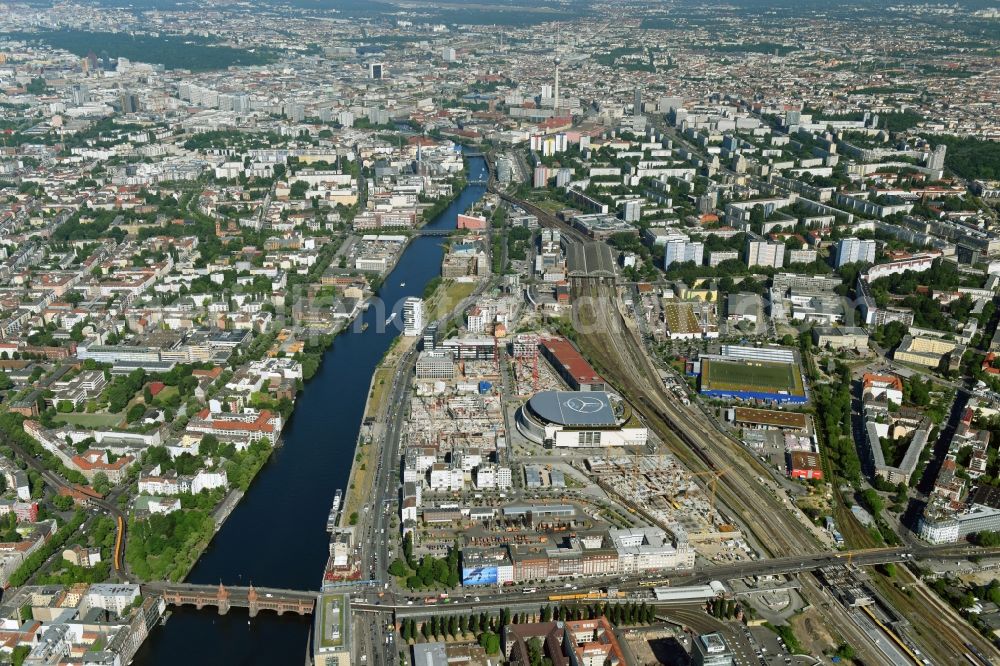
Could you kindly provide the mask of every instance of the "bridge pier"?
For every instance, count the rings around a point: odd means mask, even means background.
[[[230,609],[229,593],[220,581],[217,596],[217,606],[219,615],[226,615]]]

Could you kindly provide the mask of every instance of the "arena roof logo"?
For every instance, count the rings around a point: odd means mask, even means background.
[[[584,414],[595,413],[600,411],[606,407],[605,402],[597,398],[589,397],[574,397],[569,399],[564,403],[567,408],[579,413]]]

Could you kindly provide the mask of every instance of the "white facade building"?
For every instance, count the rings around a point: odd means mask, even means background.
[[[861,262],[870,263],[874,263],[876,250],[876,240],[863,240],[856,238],[846,238],[839,241],[837,252],[837,268],[841,267],[847,264]]]
[[[422,299],[415,297],[407,297],[404,302],[402,317],[404,326],[403,335],[409,337],[419,336],[422,332],[424,327],[424,303]]]

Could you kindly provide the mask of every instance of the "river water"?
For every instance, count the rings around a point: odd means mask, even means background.
[[[276,450],[186,579],[191,583],[245,585],[311,590],[319,588],[328,553],[327,515],[336,489],[346,489],[372,373],[400,329],[398,325],[384,326],[388,310],[399,312],[404,297],[422,295],[425,285],[440,274],[444,238],[430,236],[413,239],[379,292],[385,308],[374,305],[361,317],[370,326],[363,332],[355,325],[335,339],[316,375],[305,385],[283,434],[285,445]],[[213,606],[200,610],[175,607],[169,621],[151,634],[134,660],[139,666],[218,666],[303,664],[312,619],[291,614],[280,617],[266,610],[250,621],[246,609],[233,609],[225,616],[218,616]],[[457,216],[486,193],[483,186],[469,184],[449,207],[427,225],[429,229],[455,228]],[[486,178],[484,159],[474,157],[467,160],[469,180]]]

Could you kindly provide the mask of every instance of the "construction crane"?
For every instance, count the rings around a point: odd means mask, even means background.
[[[537,393],[539,389],[539,378],[538,357],[539,353],[536,344],[536,346],[532,355],[532,359],[533,367],[532,371],[533,383],[533,390]]]
[[[714,511],[718,480],[724,476],[729,471],[728,467],[717,471],[713,470],[702,472],[692,472],[692,475],[700,477],[705,476],[711,477],[708,482],[710,489],[710,506]]]

